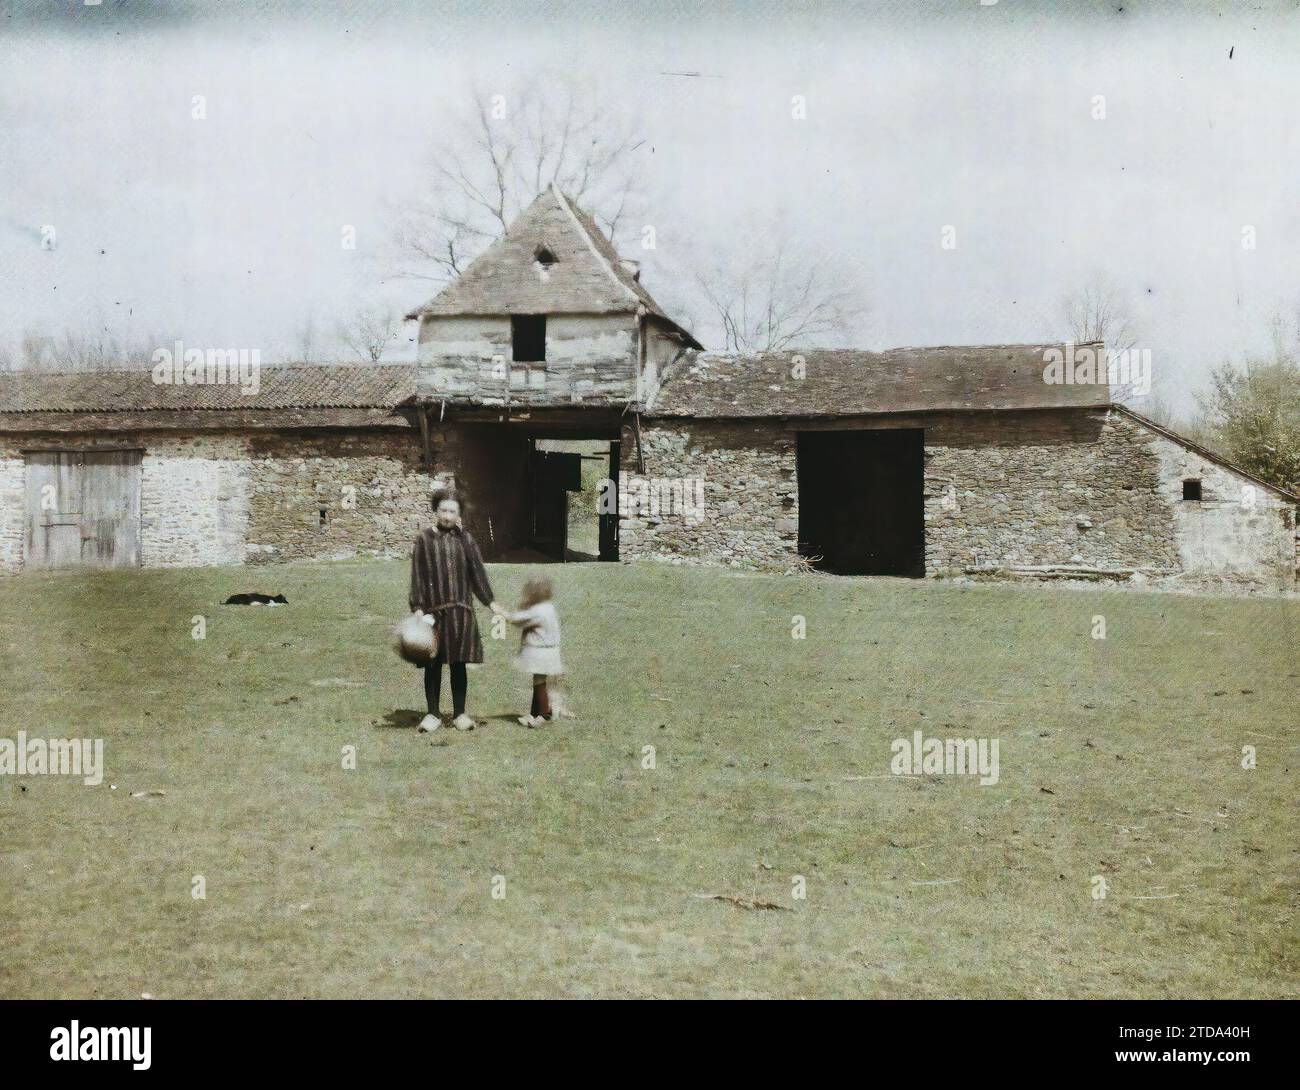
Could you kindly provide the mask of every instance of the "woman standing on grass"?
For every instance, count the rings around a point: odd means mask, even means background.
[[[483,648],[470,593],[495,612],[499,612],[476,541],[462,528],[460,501],[453,491],[434,492],[435,527],[422,530],[415,540],[412,555],[409,603],[411,610],[434,617],[438,642],[438,656],[424,668],[424,685],[428,712],[417,728],[424,733],[442,726],[439,711],[442,665],[448,663],[451,681],[454,723],[457,730],[472,730],[475,721],[466,714],[467,680],[466,662],[483,663]]]

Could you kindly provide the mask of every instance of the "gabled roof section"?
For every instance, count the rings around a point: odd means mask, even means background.
[[[553,184],[535,199],[494,243],[433,299],[406,317],[469,315],[572,313],[633,313],[642,309],[676,326],[624,262],[594,220]],[[537,259],[544,250],[554,261],[545,263]]]
[[[934,411],[1003,410],[1046,408],[1107,407],[1111,392],[1106,384],[1049,384],[1044,380],[1045,352],[1062,345],[1000,345],[996,346],[897,348],[881,352],[811,349],[741,355],[689,352],[665,375],[643,411],[649,416],[719,418],[810,417]]]
[[[1206,460],[1222,467],[1282,497],[1291,503],[1300,503],[1300,495],[1261,479],[1220,455],[1169,427],[1165,426],[1122,403],[1115,403],[1112,408],[1126,415],[1150,430]]]

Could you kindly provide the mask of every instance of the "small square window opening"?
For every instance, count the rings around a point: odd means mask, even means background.
[[[517,315],[511,317],[512,329],[512,357],[515,362],[544,362],[546,358],[546,317],[542,315]]]
[[[1186,501],[1200,501],[1202,497],[1201,479],[1188,479],[1183,481],[1183,486],[1182,498]]]

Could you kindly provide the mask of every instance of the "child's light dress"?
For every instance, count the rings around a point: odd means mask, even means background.
[[[510,615],[510,620],[523,624],[520,650],[514,660],[515,668],[524,673],[553,676],[564,673],[560,655],[560,624],[557,610],[551,601],[545,601]]]

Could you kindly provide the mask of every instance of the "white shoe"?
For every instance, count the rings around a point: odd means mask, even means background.
[[[436,716],[432,714],[426,714],[417,726],[418,733],[430,733],[440,728],[442,724],[440,719]]]
[[[538,728],[544,726],[548,723],[547,719],[540,715],[530,717],[527,725],[531,728]]]
[[[517,718],[517,722],[522,726],[529,727],[533,727],[533,720],[531,715],[525,714],[527,715],[522,715]]]
[[[475,725],[475,721],[465,713],[463,713],[453,720],[453,726],[460,731],[468,731],[474,729]]]

